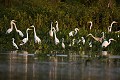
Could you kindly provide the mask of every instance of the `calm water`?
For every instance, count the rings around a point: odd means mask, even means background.
[[[74,53],[70,55],[59,55],[53,56],[49,55],[49,54],[43,57],[38,56],[33,54],[28,54],[28,52],[21,52],[17,53],[16,51],[10,51],[12,52],[1,53],[0,56],[0,80],[120,80],[120,63],[119,56],[115,57],[115,56],[108,58],[98,59],[100,58],[94,58],[92,59],[87,56],[84,56],[83,58],[78,55]]]

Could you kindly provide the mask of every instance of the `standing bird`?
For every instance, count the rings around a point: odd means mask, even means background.
[[[21,44],[19,45],[22,45],[26,43],[27,43],[28,39],[28,30],[33,30],[28,28],[27,27],[26,33],[27,37],[23,39]]]
[[[69,37],[72,36],[72,37],[77,34],[77,32],[80,30],[77,28],[75,28],[74,31],[70,31],[69,33]]]
[[[102,43],[104,37],[104,33],[103,35],[100,39],[99,37],[94,37],[91,33],[86,36],[90,36],[95,40],[101,43]]]
[[[16,21],[15,20],[11,20],[10,25],[11,25],[11,29],[10,27],[6,32],[6,34],[9,33],[11,33],[13,29],[13,23],[14,25]]]
[[[54,27],[53,26],[53,30],[55,39],[55,45],[59,44],[60,41],[59,40],[56,35],[56,31]]]
[[[36,35],[36,31],[34,25],[30,26],[34,28],[34,37],[35,43],[39,43],[37,44],[41,43],[41,39]]]
[[[92,25],[93,25],[92,21],[87,22],[91,24],[90,27],[90,31],[92,29]]]
[[[12,38],[12,42],[14,47],[17,49],[19,49],[16,43],[14,42],[15,40],[16,39]]]
[[[15,27],[16,31],[16,33],[17,31],[22,38],[24,36],[22,32],[19,30],[17,28],[15,23],[13,23]]]
[[[59,30],[58,25],[58,21],[54,22],[56,23],[56,30],[58,33]]]
[[[83,45],[85,44],[85,38],[83,37],[81,37]]]
[[[102,43],[102,47],[105,48],[109,45],[110,45],[110,44],[112,40],[115,41],[117,41],[112,38],[110,39],[108,40],[110,41],[106,41],[106,40]]]
[[[53,27],[52,26],[53,22],[51,22],[51,28],[49,32],[50,37],[53,37]]]
[[[108,28],[108,32],[111,32],[112,31],[112,27],[114,23],[118,23],[115,21],[114,20]]]
[[[72,36],[73,38],[74,31],[70,31],[72,32],[69,32],[69,37]]]
[[[62,38],[62,48],[64,48],[65,50],[64,38]]]

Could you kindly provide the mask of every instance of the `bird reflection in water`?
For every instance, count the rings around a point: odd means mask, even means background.
[[[57,61],[58,63],[57,57],[51,56],[49,57],[50,65],[49,78],[51,80],[56,80],[57,78]]]

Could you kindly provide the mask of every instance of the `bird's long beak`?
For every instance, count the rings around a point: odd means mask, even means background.
[[[112,40],[116,42],[118,41],[114,40]]]
[[[14,22],[17,22],[15,19]]]
[[[88,34],[86,37],[88,37],[90,35]]]

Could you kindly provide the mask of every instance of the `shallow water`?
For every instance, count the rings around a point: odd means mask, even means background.
[[[1,53],[0,56],[0,80],[120,80],[120,63],[119,56],[115,57],[116,56],[111,56],[108,58],[99,59],[99,58],[89,58],[87,57],[89,56],[85,55],[82,57],[81,58],[79,54],[67,55],[54,55],[54,56],[47,54],[47,55],[42,57],[34,54],[29,54],[29,53],[25,51],[20,53],[18,53],[15,51],[10,51],[12,52]]]

